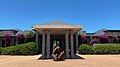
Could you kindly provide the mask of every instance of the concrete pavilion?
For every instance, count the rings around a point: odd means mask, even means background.
[[[54,20],[54,21],[43,23],[45,24],[40,24],[34,25],[33,24],[32,29],[36,31],[36,41],[41,48],[42,50],[42,58],[50,58],[53,50],[53,47],[57,44],[63,45],[62,46],[62,47],[65,52],[65,58],[74,58],[76,51],[76,50],[78,47],[78,32],[83,28],[79,25],[77,25],[71,24],[57,20]]]

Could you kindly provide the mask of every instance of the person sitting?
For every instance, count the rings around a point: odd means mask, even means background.
[[[55,61],[59,61],[63,60],[64,51],[62,49],[59,45],[55,45],[57,46],[53,49],[52,55]]]

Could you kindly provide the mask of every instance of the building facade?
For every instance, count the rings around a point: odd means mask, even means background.
[[[16,44],[16,34],[20,31],[13,29],[3,29],[5,30],[1,29],[0,32],[0,47],[4,47],[5,43],[4,38],[6,37],[3,35],[7,34],[11,34],[11,44],[10,45],[12,46]]]
[[[41,50],[42,50],[42,57],[43,59],[47,58],[51,58],[51,56],[53,49],[57,44],[61,45],[62,48],[65,52],[65,58],[74,58],[78,48],[81,43],[80,44],[81,40],[81,36],[86,36],[87,40],[87,44],[88,43],[93,39],[97,39],[98,37],[99,36],[105,34],[109,37],[108,39],[108,43],[120,43],[120,30],[114,30],[102,29],[97,31],[93,33],[86,33],[86,31],[80,31],[82,30],[82,26],[78,25],[71,24],[57,20],[54,20],[54,21],[43,23],[45,24],[41,24],[33,25],[32,27],[32,31],[33,29],[36,33],[36,42]],[[11,44],[9,45],[13,45],[12,46],[17,44],[16,37],[16,35],[20,34],[24,34],[26,32],[30,32],[28,31],[24,31],[24,32],[19,30],[11,29],[7,30],[0,30],[0,47],[4,47],[5,42],[4,39],[4,34],[10,34],[12,35]],[[98,43],[100,43],[99,41]]]
[[[120,43],[120,30],[112,30],[106,29],[102,29],[100,30],[99,30],[93,33],[88,33],[85,31],[81,31],[80,30],[79,35],[83,35],[86,36],[87,40],[87,44],[88,42],[89,44],[90,40],[95,39],[100,39],[98,38],[101,34],[102,35],[106,34],[108,37],[108,42],[106,43],[112,43],[110,44],[115,43]],[[96,42],[99,43],[100,43],[100,41]]]
[[[25,34],[30,32],[32,30],[28,30],[22,31],[18,29],[1,29],[0,32],[0,47],[6,47],[5,44],[5,34],[10,34],[11,35],[11,39],[10,46],[14,46],[18,43],[17,42],[16,36],[19,34]]]

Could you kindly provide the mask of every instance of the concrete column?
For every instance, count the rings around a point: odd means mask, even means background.
[[[74,50],[73,39],[73,34],[72,30],[70,35],[71,45],[71,58],[74,58]]]
[[[92,40],[92,34],[90,37],[90,40]]]
[[[108,42],[111,43],[111,38],[110,39],[109,37]]]
[[[42,58],[45,58],[45,32],[43,32],[42,35]]]
[[[2,39],[0,37],[0,47],[2,47]]]
[[[18,44],[18,40],[16,38],[15,43],[17,46]]]
[[[12,37],[10,45],[13,46],[14,46],[14,39]]]
[[[68,31],[66,31],[65,36],[65,40],[66,52],[66,58],[70,58],[69,51],[69,36]]]
[[[50,58],[50,31],[46,31],[47,33],[47,46],[46,44],[47,51],[46,49],[47,53],[47,58]]]
[[[14,41],[14,45],[17,45],[17,42],[16,44],[17,40],[15,37]]]
[[[15,47],[15,37],[13,40],[13,44]]]
[[[36,43],[38,44],[39,32],[36,31]]]
[[[117,42],[118,44],[118,36],[116,36]]]
[[[78,34],[77,32],[75,36],[76,40],[76,53],[78,53],[78,46],[79,48],[78,43]]]

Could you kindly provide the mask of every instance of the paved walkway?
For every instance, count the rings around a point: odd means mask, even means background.
[[[55,62],[51,60],[37,60],[39,56],[37,55],[33,56],[0,56],[0,67],[120,67],[120,55],[79,55],[84,58],[86,59],[68,59],[64,61],[56,62]]]

